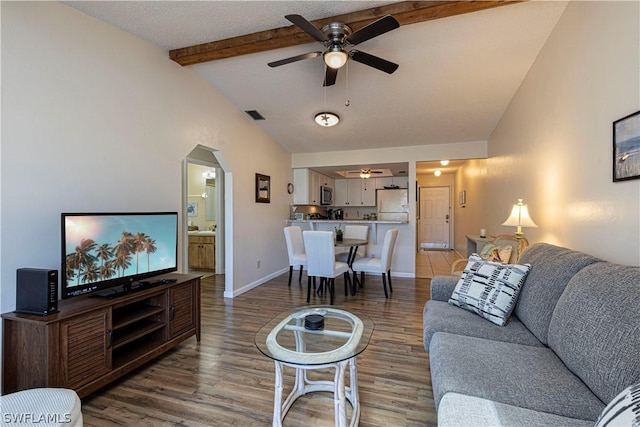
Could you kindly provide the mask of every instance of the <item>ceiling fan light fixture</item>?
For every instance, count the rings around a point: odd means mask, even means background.
[[[316,123],[322,127],[331,127],[336,125],[339,123],[340,119],[338,115],[334,113],[330,112],[322,112],[315,115],[314,120]]]
[[[371,175],[370,170],[366,170],[362,169],[360,173],[360,178],[365,179],[371,178],[370,177]]]
[[[334,45],[328,51],[323,54],[323,59],[326,65],[331,68],[338,69],[345,65],[348,59],[348,55],[340,46]]]

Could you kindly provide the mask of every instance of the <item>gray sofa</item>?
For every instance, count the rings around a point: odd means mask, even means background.
[[[586,254],[539,242],[527,248],[520,258],[519,264],[530,263],[532,267],[523,285],[513,314],[505,326],[498,326],[467,310],[448,304],[448,300],[459,278],[452,276],[436,276],[431,283],[431,300],[426,303],[423,314],[424,345],[429,354],[433,390],[440,426],[487,425],[592,426],[606,405],[623,389],[640,381],[640,268],[612,264]]]

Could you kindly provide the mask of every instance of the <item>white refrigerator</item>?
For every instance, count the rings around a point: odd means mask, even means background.
[[[377,190],[376,201],[377,219],[381,220],[408,221],[409,210],[408,199],[408,189],[385,189],[383,190]]]

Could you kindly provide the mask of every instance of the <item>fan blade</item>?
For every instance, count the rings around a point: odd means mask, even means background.
[[[356,61],[372,67],[384,72],[391,74],[396,71],[399,65],[370,54],[361,51],[353,50],[349,52],[351,58]]]
[[[323,43],[328,40],[325,34],[323,33],[303,17],[300,15],[295,14],[285,15],[285,18],[319,42]]]
[[[313,58],[322,55],[322,52],[317,51],[299,55],[292,57],[272,62],[266,64],[271,67],[276,67],[298,61]]]
[[[393,16],[388,15],[364,27],[350,35],[346,38],[347,42],[353,45],[356,45],[390,31],[399,27],[399,23]]]
[[[330,86],[335,84],[337,76],[338,70],[330,67],[326,66],[326,72],[325,79],[323,85],[324,86]]]

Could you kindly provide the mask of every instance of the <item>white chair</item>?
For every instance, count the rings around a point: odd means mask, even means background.
[[[365,258],[357,260],[352,264],[353,273],[360,272],[361,276],[360,284],[364,284],[365,277],[365,273],[380,273],[382,276],[385,298],[388,298],[387,287],[387,278],[390,292],[393,292],[391,280],[391,275],[390,271],[392,256],[398,233],[398,229],[391,229],[386,232],[380,258]]]
[[[298,266],[300,267],[299,282],[301,285],[301,280],[303,268],[307,265],[307,257],[306,257],[301,228],[298,226],[290,226],[284,228],[284,233],[287,246],[290,267],[289,271],[288,286],[290,286],[293,272],[293,268]]]
[[[333,232],[327,231],[303,231],[303,238],[307,259],[308,288],[307,299],[307,303],[310,302],[311,286],[311,277],[318,277],[327,279],[330,296],[330,304],[333,305],[335,290],[335,277],[343,274],[345,285],[345,296],[347,296],[351,282],[349,274],[349,266],[343,262],[338,262],[335,260],[334,245],[334,237]]]
[[[365,225],[346,225],[343,234],[343,238],[347,239],[351,239],[368,240],[369,226]],[[336,260],[343,262],[348,262],[349,253],[353,248],[339,247],[335,247],[336,255]],[[366,255],[366,245],[356,254],[357,258],[360,258]]]

